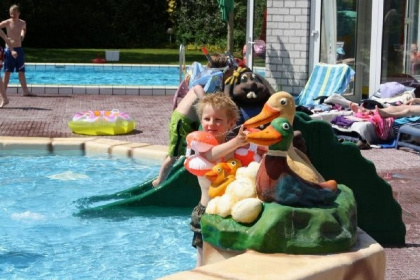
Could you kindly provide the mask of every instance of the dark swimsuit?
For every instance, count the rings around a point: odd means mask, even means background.
[[[198,247],[202,248],[203,246],[203,241],[201,231],[201,225],[200,223],[201,217],[204,213],[206,208],[200,203],[193,209],[191,216],[191,218],[190,227],[193,232],[192,246],[196,248]]]

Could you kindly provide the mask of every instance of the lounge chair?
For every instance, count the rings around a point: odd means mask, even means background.
[[[308,81],[303,89],[296,99],[296,104],[308,107],[312,107],[318,104],[317,100],[320,99],[326,98],[335,93],[342,94],[348,86],[355,73],[351,67],[345,64],[340,64],[334,65],[319,63],[315,67]]]

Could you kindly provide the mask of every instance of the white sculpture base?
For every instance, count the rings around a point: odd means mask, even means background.
[[[378,243],[362,230],[358,229],[358,239],[355,246],[348,252],[336,254],[322,255],[294,255],[278,253],[276,254],[266,254],[250,251],[241,254],[217,249],[206,243],[203,248],[204,252],[203,258],[205,265],[190,271],[182,272],[162,278],[160,279],[171,280],[200,279],[202,280],[211,279],[242,279],[246,280],[263,279],[267,280],[276,279],[290,279],[321,280],[332,279],[336,280],[353,279],[361,279],[365,280],[378,279],[384,279],[385,275],[385,263],[386,261],[384,249]]]

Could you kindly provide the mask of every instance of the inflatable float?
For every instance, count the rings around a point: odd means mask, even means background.
[[[101,54],[98,54],[97,58],[91,60],[92,63],[106,63],[107,61],[106,59],[102,58]]]
[[[68,123],[69,128],[75,133],[79,134],[88,135],[110,135],[125,134],[131,132],[135,128],[136,124],[134,120],[126,113],[120,112],[116,109],[110,111],[96,110],[92,110],[83,112],[79,112],[74,115]]]

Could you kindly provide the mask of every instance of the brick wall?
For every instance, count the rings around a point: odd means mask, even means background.
[[[266,78],[277,91],[283,90],[295,95],[299,93],[305,85],[308,78],[309,58],[310,11],[310,0],[267,0],[267,30],[266,71]]]

